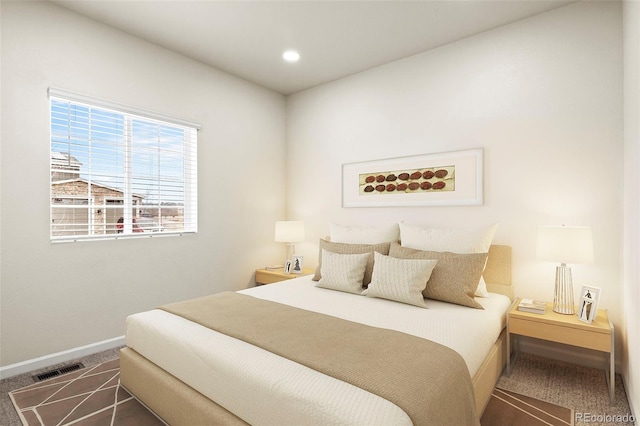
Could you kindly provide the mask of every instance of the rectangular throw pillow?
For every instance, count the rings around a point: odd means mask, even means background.
[[[368,287],[362,294],[369,297],[373,297],[382,298],[416,306],[426,308],[423,295],[423,291],[432,272],[437,262],[436,260],[404,259],[400,259],[386,256],[376,252],[374,255],[375,259],[372,280]]]
[[[371,253],[355,254],[337,254],[326,250],[322,250],[322,256],[321,277],[316,286],[319,287],[357,294],[361,294],[363,290],[363,279],[368,259],[372,256]]]
[[[353,244],[376,244],[386,242],[397,242],[399,239],[399,227],[397,223],[391,225],[377,226],[354,226],[342,225],[334,223],[330,223],[330,241]]]
[[[463,228],[435,228],[399,223],[402,246],[420,250],[442,252],[465,253],[488,253],[491,244],[499,224],[497,223],[490,226],[486,226]],[[488,297],[488,293],[485,281],[481,275],[475,295],[481,297]]]
[[[474,300],[474,295],[488,255],[487,253],[477,253],[461,254],[445,252],[424,251],[403,247],[395,243],[390,246],[389,256],[404,259],[433,259],[438,261],[423,292],[424,297],[479,309],[484,309],[481,304]]]
[[[345,254],[358,254],[378,252],[387,255],[389,251],[390,243],[370,244],[351,244],[330,242],[320,238],[318,266],[312,280],[317,281],[321,280],[322,252],[323,249],[332,253]],[[363,284],[365,288],[370,283],[374,262],[374,257],[370,256],[367,262],[364,277]]]

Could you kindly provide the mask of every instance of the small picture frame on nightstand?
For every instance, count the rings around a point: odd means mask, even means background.
[[[578,306],[578,318],[579,320],[590,324],[597,315],[598,304],[600,292],[600,288],[591,286],[585,286],[582,287],[581,295]]]
[[[291,270],[292,262],[287,260],[285,263],[284,269],[284,273],[286,274],[290,274],[291,272]]]
[[[297,274],[301,274],[303,271],[303,256],[293,256],[292,265],[292,273]]]

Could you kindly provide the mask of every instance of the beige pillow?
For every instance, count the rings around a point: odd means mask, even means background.
[[[355,254],[339,254],[330,252],[326,250],[322,250],[322,257],[323,261],[321,269],[322,276],[316,285],[318,287],[358,294],[361,294],[363,290],[362,283],[368,259],[371,257],[371,253]]]
[[[321,278],[322,254],[323,249],[333,253],[344,254],[358,254],[378,252],[387,255],[389,251],[390,242],[375,244],[357,244],[335,243],[320,239],[319,248],[319,254],[318,265],[313,280],[318,282]],[[365,270],[363,284],[365,287],[370,283],[374,262],[374,257],[370,256],[367,262],[367,266]]]
[[[481,253],[459,254],[447,252],[437,252],[412,249],[393,243],[390,248],[389,256],[404,259],[433,259],[438,261],[423,292],[424,297],[428,298],[480,309],[484,309],[481,304],[474,300],[475,291],[484,268],[488,253]]]
[[[422,293],[429,278],[437,262],[436,260],[409,259],[400,259],[386,256],[376,252],[374,255],[375,259],[372,280],[368,287],[362,294],[367,296],[387,299],[424,308],[426,307]]]
[[[402,246],[415,249],[442,252],[465,253],[488,253],[491,243],[499,225],[498,223],[489,226],[485,226],[462,228],[435,228],[399,223]],[[485,281],[481,274],[476,291],[475,296],[485,297],[489,296]]]

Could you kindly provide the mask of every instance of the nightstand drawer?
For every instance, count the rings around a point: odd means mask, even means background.
[[[611,335],[582,329],[569,327],[562,325],[533,321],[529,318],[526,319],[511,317],[509,321],[509,333],[567,344],[579,347],[592,349],[607,352],[611,352]]]

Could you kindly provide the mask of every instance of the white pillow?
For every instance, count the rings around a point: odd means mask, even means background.
[[[459,228],[433,228],[399,223],[401,245],[405,247],[427,251],[450,252],[462,254],[469,253],[487,253],[498,226],[497,223],[489,227]]]
[[[489,293],[483,276],[481,275],[478,286],[476,289],[474,296],[478,297],[482,297],[484,298],[489,297]],[[486,261],[485,263],[485,268],[486,266]]]
[[[374,266],[372,280],[368,287],[362,294],[371,297],[382,298],[426,308],[422,292],[425,288],[437,261],[433,260],[402,259],[394,258],[374,252]]]
[[[334,223],[330,223],[330,241],[334,242],[354,244],[375,244],[385,242],[398,242],[400,231],[397,223],[391,225],[379,226],[369,226],[365,227],[341,225]]]
[[[463,228],[433,228],[406,224],[401,222],[399,223],[401,246],[421,250],[429,251],[450,252],[462,254],[471,253],[487,253],[491,245],[494,236],[499,224],[497,223],[490,226]],[[481,276],[475,295],[479,297],[487,297],[489,296],[484,278]]]
[[[323,249],[322,254],[321,277],[316,286],[350,293],[361,294],[363,290],[363,281],[368,259],[371,255],[370,253],[356,254],[338,254]]]

